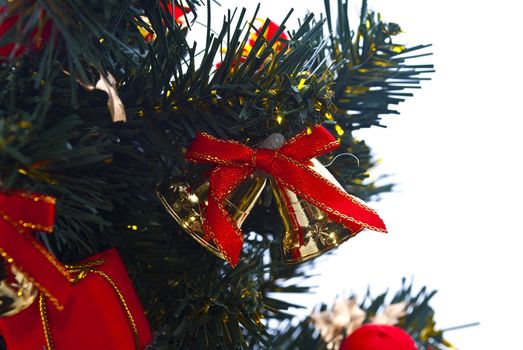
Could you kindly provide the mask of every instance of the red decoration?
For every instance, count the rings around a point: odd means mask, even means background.
[[[280,26],[269,20],[266,21],[270,21],[269,22],[266,29],[263,33],[263,37],[269,42],[271,41],[280,29]],[[265,22],[257,28],[255,32],[250,35],[246,49],[248,54],[258,38],[260,33],[264,26]],[[274,47],[275,51],[280,51],[281,49],[289,38],[283,31],[279,36],[279,40],[275,41]]]
[[[250,53],[262,30],[265,22],[251,33],[247,42],[243,49],[242,55],[239,60],[241,63],[245,62],[247,57]],[[267,42],[270,42],[274,37],[280,28],[280,26],[268,20],[269,22],[266,29],[263,33],[263,36]],[[279,36],[279,40],[278,40],[273,44],[273,48],[275,52],[279,52],[286,44],[289,38],[283,31]],[[216,64],[216,68],[219,68],[223,62],[219,62]],[[235,66],[237,62],[233,60],[231,65]]]
[[[173,8],[173,4],[169,2],[168,7],[169,13],[173,16],[175,20],[179,25],[183,25],[185,22],[185,15],[191,12],[190,8],[186,7],[183,8],[179,6],[175,5],[174,6],[174,11]]]
[[[30,50],[39,49],[42,47],[43,43],[49,39],[51,30],[51,22],[44,16],[43,11],[40,14],[40,19],[39,28],[35,29],[31,34],[31,42],[21,43],[11,42],[0,47],[0,58],[5,58],[9,57],[16,58],[23,54],[27,50],[28,46]],[[2,37],[13,28],[16,26],[19,18],[18,14],[13,14],[9,16],[5,16],[4,12],[7,11],[7,7],[0,7],[0,37]]]
[[[224,204],[228,195],[257,168],[273,177],[280,187],[288,189],[328,214],[329,219],[341,223],[352,231],[357,232],[364,228],[386,233],[385,225],[376,212],[337,187],[314,171],[309,167],[310,159],[335,149],[339,146],[335,138],[323,127],[315,126],[308,132],[304,132],[289,140],[279,150],[253,149],[234,141],[220,140],[206,134],[198,134],[187,152],[186,158],[190,161],[217,165],[210,173],[208,203],[203,215],[204,232],[211,237],[230,264],[234,266],[238,263],[243,241],[242,233],[226,210]]]
[[[191,12],[191,9],[187,7],[182,8],[178,6],[171,3],[168,4],[166,10],[162,2],[162,8],[168,12],[179,26],[184,26],[185,24],[186,15]],[[141,26],[137,26],[144,39],[146,43],[152,43],[156,39],[156,35],[152,29],[150,28],[147,29]],[[150,26],[150,22],[146,16],[141,16],[141,19],[145,22]]]
[[[383,325],[367,324],[357,329],[349,336],[344,339],[339,350],[416,350],[417,348],[413,339],[401,328],[393,326]]]
[[[62,309],[69,293],[70,287],[68,280],[70,277],[65,269],[60,265],[54,265],[55,260],[46,249],[30,236],[30,231],[35,230],[51,232],[54,223],[55,201],[52,197],[40,195],[20,193],[9,195],[0,193],[0,251],[3,257],[14,261],[19,270],[33,279],[35,284],[49,297],[58,308]]]
[[[3,258],[9,263],[13,263],[33,281],[40,291],[40,300],[16,315],[0,318],[0,329],[10,350],[46,349],[51,350],[75,349],[79,350],[108,349],[124,350],[145,348],[152,338],[149,327],[142,308],[129,279],[125,267],[114,249],[96,255],[77,265],[65,266],[60,263],[41,245],[29,233],[33,230],[51,232],[54,213],[54,198],[44,196],[21,193],[11,195],[0,194],[0,251]]]

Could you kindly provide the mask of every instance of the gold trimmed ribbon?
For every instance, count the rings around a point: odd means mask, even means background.
[[[32,236],[32,231],[42,231],[50,234],[53,230],[55,211],[55,199],[50,196],[20,192],[13,193],[0,193],[0,255],[10,264],[15,264],[18,270],[22,272],[35,286],[51,300],[57,309],[61,310],[67,299],[70,287],[70,275],[62,264]]]

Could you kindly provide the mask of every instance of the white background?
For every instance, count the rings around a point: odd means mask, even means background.
[[[481,322],[481,326],[447,333],[447,337],[461,350],[503,349],[523,349],[520,336],[523,288],[520,269],[523,265],[520,221],[523,195],[520,167],[522,145],[521,84],[523,80],[522,29],[516,1],[384,0],[369,0],[369,7],[381,13],[386,21],[399,23],[405,32],[396,40],[409,45],[432,43],[434,56],[428,59],[438,71],[409,99],[398,108],[402,115],[384,117],[387,129],[373,128],[357,136],[364,137],[382,163],[373,174],[394,174],[392,181],[398,184],[396,192],[382,196],[382,201],[370,205],[376,208],[388,226],[389,235],[366,231],[338,249],[336,253],[321,261],[317,270],[322,275],[311,282],[319,286],[315,295],[292,299],[310,307],[321,302],[332,302],[336,295],[347,295],[352,291],[362,296],[369,284],[375,295],[389,287],[392,292],[399,288],[401,277],[413,277],[417,288],[425,285],[439,291],[432,304],[436,311],[438,326],[444,328],[477,321]],[[297,10],[287,25],[296,29],[298,20],[308,10],[318,14],[323,11],[323,0],[267,0],[262,3],[261,17],[269,16],[275,22],[280,22],[292,6]],[[223,7],[247,6],[253,11],[258,1],[222,0]],[[222,22],[219,13],[224,10],[215,6],[213,12],[214,25]],[[354,0],[349,3],[354,13],[359,14],[359,1]],[[201,20],[205,21],[205,12],[200,10]]]

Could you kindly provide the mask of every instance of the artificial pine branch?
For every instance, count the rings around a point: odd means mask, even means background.
[[[53,23],[50,36],[43,48],[0,62],[0,185],[3,191],[14,189],[46,193],[58,198],[56,230],[44,243],[64,262],[73,262],[108,247],[117,247],[122,254],[154,329],[159,331],[155,344],[160,348],[208,348],[210,344],[219,348],[270,347],[275,334],[268,330],[264,319],[285,320],[290,318],[289,309],[296,306],[279,300],[274,293],[283,292],[305,293],[309,288],[289,286],[284,282],[294,275],[306,279],[307,269],[282,265],[279,259],[281,224],[266,217],[279,217],[269,191],[244,225],[245,232],[256,232],[255,238],[246,240],[244,258],[235,271],[205,251],[182,231],[165,211],[155,196],[156,184],[172,176],[186,175],[189,170],[183,154],[197,131],[205,131],[220,137],[237,140],[252,146],[273,132],[279,132],[289,137],[334,115],[334,120],[348,132],[340,137],[347,150],[360,158],[360,167],[351,164],[340,174],[345,185],[360,188],[358,194],[367,197],[384,189],[365,182],[365,175],[374,162],[366,145],[351,138],[349,131],[363,125],[376,125],[392,100],[391,69],[379,70],[374,62],[390,58],[396,67],[404,65],[383,35],[383,26],[372,22],[371,28],[361,27],[365,43],[375,42],[380,45],[375,58],[367,59],[363,53],[360,68],[346,62],[356,49],[343,38],[352,37],[346,24],[340,34],[328,39],[322,37],[322,21],[315,22],[310,15],[287,41],[280,39],[285,23],[271,40],[258,35],[249,54],[244,53],[254,18],[245,26],[246,10],[238,10],[223,19],[222,28],[215,34],[209,30],[204,48],[187,41],[186,35],[201,6],[199,1],[108,1],[98,4],[82,0],[19,1],[8,11],[18,13],[20,26],[26,28],[21,38],[17,27],[4,35],[2,43],[11,41],[30,42],[30,32],[47,22]],[[111,123],[105,92],[84,89],[109,73],[113,75],[128,118],[127,123]],[[366,81],[368,98],[354,105],[344,104],[343,93],[355,82]],[[176,23],[167,9],[169,3],[191,9],[186,15],[186,27]],[[155,34],[156,40],[146,42],[137,26]],[[370,87],[375,81],[388,87],[379,95]],[[401,77],[417,80],[418,69],[406,74]],[[372,101],[380,101],[382,108],[372,108]]]

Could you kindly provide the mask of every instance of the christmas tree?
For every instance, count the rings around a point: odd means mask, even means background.
[[[16,278],[30,301],[18,307],[15,295],[2,295],[2,314],[33,312],[44,320],[38,327],[48,349],[63,343],[54,320],[71,313],[69,297],[46,276],[38,279],[38,253],[45,249],[54,265],[61,266],[71,285],[71,296],[88,283],[113,287],[92,300],[78,299],[78,313],[66,317],[82,318],[91,309],[114,297],[112,312],[120,312],[123,325],[112,332],[113,338],[130,336],[137,348],[179,349],[236,348],[324,348],[328,346],[309,321],[287,327],[295,305],[278,297],[278,293],[308,293],[308,288],[286,284],[293,277],[306,279],[316,256],[329,251],[364,228],[386,231],[375,211],[352,196],[367,202],[393,187],[371,181],[369,174],[376,162],[368,145],[354,136],[356,130],[381,125],[381,117],[397,113],[394,106],[404,101],[434,67],[416,61],[429,54],[425,45],[407,47],[396,41],[401,26],[385,21],[362,1],[358,24],[349,23],[348,2],[325,0],[325,12],[296,20],[291,12],[281,24],[257,19],[258,8],[230,10],[225,18],[213,18],[215,3],[196,0],[88,1],[82,0],[0,1],[0,157],[1,215],[37,252],[0,245],[5,262],[3,280]],[[96,254],[115,247],[133,283],[128,285],[102,268],[116,257]],[[53,204],[47,232],[27,218],[41,199]],[[421,333],[433,313],[424,307],[423,316],[404,321]],[[191,42],[188,37],[197,22],[206,22],[205,42]],[[424,303],[425,296],[413,299],[408,286],[395,299]],[[32,335],[30,327],[20,330],[15,337],[3,329],[6,340]],[[375,315],[384,302],[384,296],[367,307],[368,315]],[[141,320],[139,303],[143,306],[152,337]],[[20,210],[11,213],[16,198],[21,199]],[[211,19],[223,23],[218,30],[211,29]],[[63,314],[53,313],[54,306],[63,308]],[[434,349],[445,342],[428,342]]]

